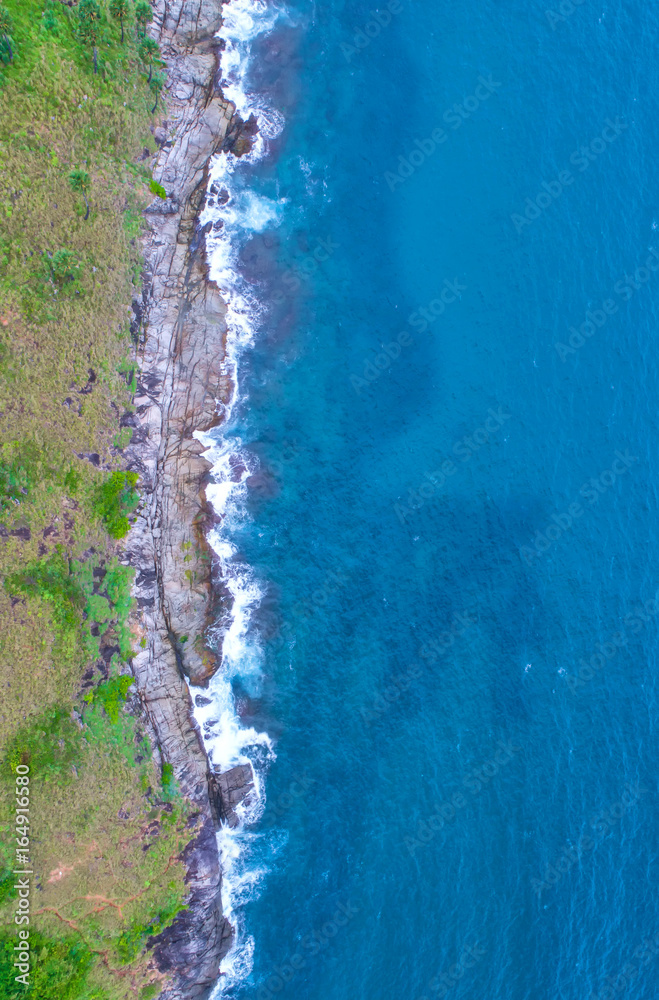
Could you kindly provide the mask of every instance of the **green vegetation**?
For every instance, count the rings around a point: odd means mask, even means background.
[[[147,36],[142,41],[139,48],[139,53],[141,58],[149,67],[149,73],[147,82],[151,83],[154,62],[159,59],[160,53],[158,44],[152,38]]]
[[[75,192],[81,193],[85,202],[86,208],[86,213],[83,221],[87,221],[90,211],[90,206],[86,196],[89,185],[89,174],[85,171],[81,169],[75,169],[69,173],[69,182],[71,189]]]
[[[153,19],[153,12],[150,4],[145,0],[136,0],[135,7],[135,15],[139,33],[144,37],[146,30],[146,25]]]
[[[97,48],[101,19],[101,10],[96,0],[79,0],[77,8],[79,23],[79,32],[81,39],[91,45],[93,49],[93,56],[94,72],[98,73],[98,52]]]
[[[135,921],[128,930],[124,931],[117,942],[117,949],[121,962],[125,964],[133,961],[142,950],[148,938],[159,934],[167,925],[171,923],[175,916],[185,908],[176,895],[172,895],[161,909],[148,921]]]
[[[74,937],[55,939],[33,932],[31,941],[33,968],[30,985],[27,989],[15,981],[16,970],[14,966],[16,937],[12,934],[0,933],[0,995],[5,1000],[76,1000],[81,997],[91,997],[85,988],[88,974],[93,962],[93,957],[86,945]]]
[[[0,58],[4,64],[13,61],[13,52],[11,36],[13,25],[13,21],[9,12],[4,5],[0,5]]]
[[[124,44],[124,21],[128,15],[129,11],[129,5],[128,0],[110,0],[109,11],[112,17],[119,20],[121,29],[121,43]]]
[[[121,539],[127,534],[130,527],[128,517],[136,508],[139,503],[139,494],[135,488],[139,478],[137,474],[123,471],[116,471],[100,484],[97,491],[95,505],[95,511],[104,522],[111,537],[115,539]]]
[[[166,77],[161,72],[149,77],[149,86],[153,93],[155,93],[155,102],[151,112],[153,115],[157,110],[159,97],[160,93],[166,82]]]
[[[155,757],[140,712],[129,661],[146,640],[131,619],[133,570],[125,564],[121,545],[139,503],[139,477],[122,466],[132,432],[120,418],[133,412],[139,334],[131,338],[132,299],[140,295],[142,211],[154,195],[167,195],[152,179],[149,153],[155,153],[153,107],[163,86],[158,48],[145,34],[153,10],[144,0],[81,0],[70,7],[58,0],[4,0],[0,7],[0,995],[8,1000],[152,1000],[163,986],[152,970],[146,945],[185,905],[184,869],[178,855],[195,831],[188,804],[179,796],[171,767]],[[16,767],[30,766],[31,864],[40,881],[33,889],[30,989],[14,982],[15,902],[12,827]]]
[[[153,194],[162,199],[166,201],[167,195],[164,187],[153,179],[149,182],[149,189]]]

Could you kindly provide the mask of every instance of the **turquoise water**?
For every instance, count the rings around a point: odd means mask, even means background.
[[[265,595],[251,618],[252,641],[263,650],[262,681],[237,670],[233,687],[245,725],[270,733],[277,755],[268,772],[266,812],[246,841],[244,869],[265,873],[242,896],[243,933],[254,939],[253,968],[228,994],[236,998],[330,1000],[605,998],[654,999],[659,973],[657,878],[657,654],[659,567],[657,387],[659,21],[656,8],[639,2],[563,4],[562,21],[536,3],[408,0],[381,7],[378,25],[366,3],[293,1],[271,30],[256,41],[249,85],[285,115],[286,125],[240,182],[278,206],[277,221],[261,227],[241,248],[242,272],[265,308],[253,346],[240,361],[241,393],[229,431],[260,464],[232,539]]]

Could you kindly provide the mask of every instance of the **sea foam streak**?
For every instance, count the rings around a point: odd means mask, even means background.
[[[233,0],[224,7],[220,36],[226,41],[222,57],[222,87],[225,97],[232,102],[245,121],[253,112],[259,120],[259,132],[251,152],[239,159],[230,153],[215,156],[210,166],[210,187],[216,186],[227,200],[206,206],[200,222],[222,223],[221,228],[213,228],[206,241],[211,274],[227,304],[227,347],[225,364],[232,386],[232,398],[225,402],[223,434],[199,434],[199,439],[211,447],[213,481],[206,493],[222,523],[208,537],[219,559],[223,581],[233,601],[227,620],[218,623],[217,630],[222,652],[222,666],[206,689],[191,687],[195,717],[200,726],[211,765],[220,773],[240,764],[251,763],[254,772],[255,794],[236,808],[241,822],[235,830],[224,826],[217,835],[223,873],[222,894],[224,913],[236,930],[234,945],[221,964],[221,976],[213,994],[215,998],[251,973],[254,940],[245,930],[240,907],[257,891],[264,872],[251,864],[252,846],[259,835],[246,829],[260,817],[265,806],[264,773],[275,755],[268,734],[240,725],[231,683],[236,678],[251,696],[260,692],[262,654],[258,642],[250,632],[250,618],[264,596],[253,571],[239,557],[232,538],[246,520],[246,479],[255,471],[254,458],[242,450],[239,437],[225,435],[238,397],[238,364],[241,353],[252,344],[262,311],[256,296],[238,272],[237,262],[240,249],[252,234],[277,224],[282,206],[249,190],[250,166],[263,155],[267,140],[280,132],[284,119],[258,96],[248,93],[245,83],[253,39],[271,30],[282,11],[259,0]]]

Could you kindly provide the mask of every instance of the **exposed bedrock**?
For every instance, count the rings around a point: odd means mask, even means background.
[[[134,307],[134,326],[139,330],[138,373],[132,443],[126,451],[130,468],[139,472],[144,500],[126,543],[127,556],[137,572],[135,590],[138,606],[132,622],[138,651],[132,662],[140,698],[163,761],[170,763],[181,790],[195,805],[194,837],[183,854],[189,890],[188,908],[150,945],[158,971],[172,977],[162,996],[168,1000],[195,1000],[206,997],[217,979],[220,960],[230,947],[233,932],[221,912],[221,875],[215,832],[219,814],[210,808],[208,762],[192,711],[186,676],[196,685],[206,683],[218,665],[217,653],[205,643],[206,628],[222,613],[212,581],[217,568],[205,535],[214,517],[204,495],[210,467],[194,434],[220,424],[231,388],[225,365],[226,307],[217,288],[208,278],[198,215],[205,194],[209,158],[222,147],[236,109],[223,98],[218,86],[219,43],[215,36],[222,22],[220,0],[155,0],[151,33],[159,43],[168,71],[166,94],[167,120],[154,130],[159,149],[153,164],[153,177],[166,189],[166,201],[156,197],[147,210],[144,296]]]
[[[235,808],[243,802],[249,803],[254,793],[254,780],[252,767],[248,764],[237,766],[224,773],[211,775],[209,783],[209,789],[212,815],[217,825],[224,823],[234,829],[239,823],[239,817]]]

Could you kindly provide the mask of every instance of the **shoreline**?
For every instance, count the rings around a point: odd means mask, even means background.
[[[219,562],[205,535],[216,520],[204,493],[212,469],[194,432],[208,431],[222,422],[221,406],[234,390],[225,370],[227,306],[208,274],[204,235],[198,220],[205,199],[210,159],[233,133],[241,136],[241,121],[232,103],[224,99],[218,83],[222,5],[208,0],[156,0],[151,34],[159,43],[167,68],[167,120],[153,132],[160,147],[153,166],[153,178],[165,188],[167,200],[155,199],[145,212],[150,231],[144,241],[144,287],[141,301],[132,303],[138,326],[138,372],[132,444],[126,450],[129,470],[139,472],[144,499],[126,543],[126,555],[136,572],[134,592],[138,606],[131,623],[140,648],[132,663],[140,698],[163,764],[169,764],[182,794],[194,802],[199,830],[180,856],[187,868],[188,906],[150,945],[158,971],[173,976],[161,996],[170,1000],[194,1000],[208,996],[219,979],[221,961],[233,945],[234,931],[222,910],[222,875],[216,832],[229,807],[221,795],[231,785],[233,807],[241,797],[240,780],[217,782],[211,771],[186,680],[204,686],[219,666],[219,654],[206,644],[205,633],[221,614],[221,588],[216,587]]]

